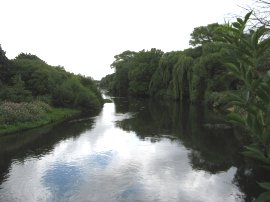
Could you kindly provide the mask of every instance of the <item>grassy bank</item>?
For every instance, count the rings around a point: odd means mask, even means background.
[[[7,102],[0,105],[0,134],[6,134],[20,131],[24,130],[39,127],[51,123],[59,122],[74,116],[81,114],[79,110],[64,108],[52,108],[45,104],[40,102],[30,103],[10,103]]]

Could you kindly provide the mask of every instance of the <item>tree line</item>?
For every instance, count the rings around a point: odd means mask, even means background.
[[[265,23],[255,27],[250,27],[248,23],[250,21],[253,11],[251,11],[243,18],[237,18],[235,22],[231,23],[219,24],[215,23],[195,28],[191,35],[190,45],[194,47],[181,51],[177,51],[164,53],[160,50],[152,49],[148,51],[143,50],[139,52],[127,51],[115,56],[115,60],[111,66],[115,69],[114,73],[103,78],[100,85],[111,93],[120,96],[128,96],[126,95],[165,98],[177,100],[184,102],[199,103],[205,103],[213,107],[221,107],[226,110],[227,117],[229,122],[242,128],[244,136],[249,140],[249,145],[245,147],[243,154],[256,160],[257,164],[268,170],[270,169],[270,44],[269,29]],[[267,191],[258,196],[257,201],[270,201],[270,182],[260,182],[259,185]]]
[[[152,97],[167,98],[176,100],[189,101],[193,103],[206,103],[214,107],[222,106],[226,103],[225,94],[229,91],[240,91],[243,85],[242,81],[233,75],[228,74],[226,65],[225,64],[233,58],[236,60],[238,52],[223,40],[222,31],[226,25],[222,25],[216,23],[195,28],[191,35],[190,44],[194,47],[181,51],[174,51],[165,53],[160,50],[154,48],[150,50],[144,50],[137,52],[131,51],[127,51],[115,56],[115,60],[111,65],[115,72],[101,79],[101,87],[107,89],[110,93],[120,96],[125,96],[129,95],[142,97]],[[257,68],[262,74],[266,72],[270,69],[270,48],[268,47],[257,59]],[[247,39],[252,36],[252,30],[244,34]]]
[[[55,107],[62,107],[79,109],[85,111],[92,111],[102,108],[103,100],[101,94],[92,78],[67,72],[62,66],[53,66],[49,65],[35,55],[22,53],[18,55],[15,59],[9,60],[6,56],[0,45],[0,101],[7,101],[16,103],[25,102],[29,102],[37,100],[48,104]]]

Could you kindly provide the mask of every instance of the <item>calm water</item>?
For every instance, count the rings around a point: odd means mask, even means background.
[[[18,134],[0,137],[0,201],[10,202],[23,201],[86,201],[109,202],[127,201],[166,202],[182,201],[187,202],[250,201],[259,193],[254,182],[262,177],[260,173],[253,172],[248,167],[240,154],[239,145],[232,130],[224,125],[222,120],[216,115],[207,111],[202,108],[182,107],[177,103],[169,102],[158,103],[157,101],[145,100],[129,100],[122,98],[115,98],[113,103],[106,103],[102,111],[96,117],[84,118],[68,122],[55,126],[49,126]]]

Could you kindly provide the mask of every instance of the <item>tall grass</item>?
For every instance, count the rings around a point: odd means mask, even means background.
[[[0,125],[11,125],[19,123],[24,123],[29,122],[36,121],[44,117],[44,115],[45,117],[47,112],[51,111],[51,107],[47,104],[43,102],[39,101],[29,102],[31,103],[21,102],[22,103],[6,102],[7,101],[0,103]]]
[[[52,123],[56,123],[80,114],[80,110],[65,108],[52,108],[47,104],[43,102],[39,101],[29,102],[31,103],[21,102],[22,103],[6,102],[7,101],[0,103],[0,135],[12,133],[20,131],[34,128],[42,126],[48,124]]]

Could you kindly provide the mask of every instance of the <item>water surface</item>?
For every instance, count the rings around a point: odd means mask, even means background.
[[[113,103],[106,103],[99,115],[66,122],[56,126],[48,126],[34,130],[7,136],[0,137],[0,201],[12,202],[21,201],[83,201],[112,202],[124,201],[171,202],[178,201],[215,202],[250,201],[259,193],[254,184],[257,176],[247,168],[239,150],[240,147],[234,133],[217,114],[213,114],[201,107],[196,108],[185,105],[181,107],[179,103],[169,102],[160,102],[148,100],[137,100],[121,98],[115,98]]]

